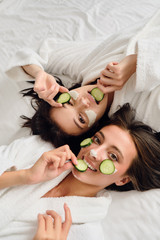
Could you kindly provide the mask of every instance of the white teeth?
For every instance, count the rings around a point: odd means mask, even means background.
[[[91,170],[96,171],[96,169],[94,169],[84,158],[84,161]]]

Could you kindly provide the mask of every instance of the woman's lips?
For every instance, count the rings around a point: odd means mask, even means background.
[[[95,104],[97,104],[97,103],[93,96],[88,92],[87,96],[89,100]]]
[[[92,161],[90,161],[90,159],[86,156],[84,157],[83,155],[83,159],[87,164],[90,169],[94,171],[97,171],[96,167],[94,166]]]

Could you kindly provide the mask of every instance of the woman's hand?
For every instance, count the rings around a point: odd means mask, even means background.
[[[135,54],[125,57],[120,63],[116,62],[110,62],[106,67],[101,73],[100,78],[97,83],[98,83],[98,87],[105,93],[114,92],[114,91],[122,89],[124,85],[131,76],[136,70],[137,55]]]
[[[36,234],[33,239],[34,240],[49,240],[47,239],[54,240],[66,240],[68,235],[68,233],[72,223],[72,219],[70,210],[67,205],[68,204],[64,204],[65,216],[65,220],[63,224],[61,218],[55,211],[51,210],[46,211],[46,213],[49,215],[45,215],[39,214],[38,217],[38,228]],[[53,224],[53,220],[54,218],[54,222]]]
[[[59,92],[63,93],[64,92],[68,92],[68,89],[58,84],[53,76],[47,73],[42,70],[40,70],[36,73],[35,77],[35,80],[34,91],[37,92],[38,96],[42,99],[49,103],[51,106],[56,107],[60,107],[63,105],[60,103],[58,103],[53,100],[53,99],[57,94]]]
[[[26,169],[26,174],[27,184],[34,184],[50,180],[58,176],[63,172],[69,169],[73,168],[73,164],[77,165],[77,159],[76,157],[70,149],[68,145],[64,145],[64,146],[58,148],[44,153],[42,155],[39,159],[30,169]],[[67,160],[72,160],[70,161],[66,163]]]

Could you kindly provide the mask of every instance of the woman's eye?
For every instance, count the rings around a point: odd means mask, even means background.
[[[117,156],[113,153],[108,154],[110,155],[111,160],[117,161],[118,160]]]
[[[85,124],[85,121],[81,115],[79,115],[79,121],[83,124]]]
[[[73,106],[73,102],[71,101],[69,101],[68,104],[72,106]]]
[[[94,136],[92,140],[93,140],[93,142],[99,145],[101,144],[100,139],[96,136]]]

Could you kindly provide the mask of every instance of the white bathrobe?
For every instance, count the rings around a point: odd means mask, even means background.
[[[105,190],[98,193],[97,197],[89,198],[91,197],[79,197],[75,196],[71,197],[51,198],[41,198],[43,195],[58,184],[71,171],[66,171],[58,177],[50,181],[34,185],[13,187],[1,190],[0,193],[0,239],[19,240],[27,240],[32,239],[36,231],[37,225],[37,213],[44,213],[49,209],[57,211],[61,216],[64,221],[64,211],[63,206],[66,202],[71,210],[73,225],[72,225],[67,239],[72,240],[104,239],[101,222],[106,216],[111,200],[110,194]],[[16,140],[8,146],[0,146],[0,153],[1,159],[5,158],[8,162],[8,166],[13,166],[19,169],[24,169],[29,167],[35,163],[43,152],[53,149],[52,145],[43,141],[37,136],[30,136]]]
[[[65,86],[69,87],[76,82],[82,82],[82,85],[87,84],[98,77],[101,70],[104,69],[108,62],[113,61],[119,61],[127,55],[135,53],[138,53],[137,64],[137,69],[125,85],[122,90],[115,92],[113,102],[110,109],[109,115],[116,111],[118,105],[122,105],[128,101],[136,110],[137,118],[149,125],[156,130],[160,131],[160,125],[158,120],[160,117],[160,73],[159,69],[160,55],[160,9],[151,20],[141,29],[142,24],[139,24],[131,29],[127,29],[120,33],[111,36],[101,43],[92,41],[90,42],[63,42],[56,39],[47,39],[40,48],[38,53],[36,53],[30,49],[24,49],[15,56],[9,64],[6,70],[7,74],[13,79],[23,81],[30,78],[19,66],[30,64],[36,64],[40,66],[48,72],[61,78]]]

